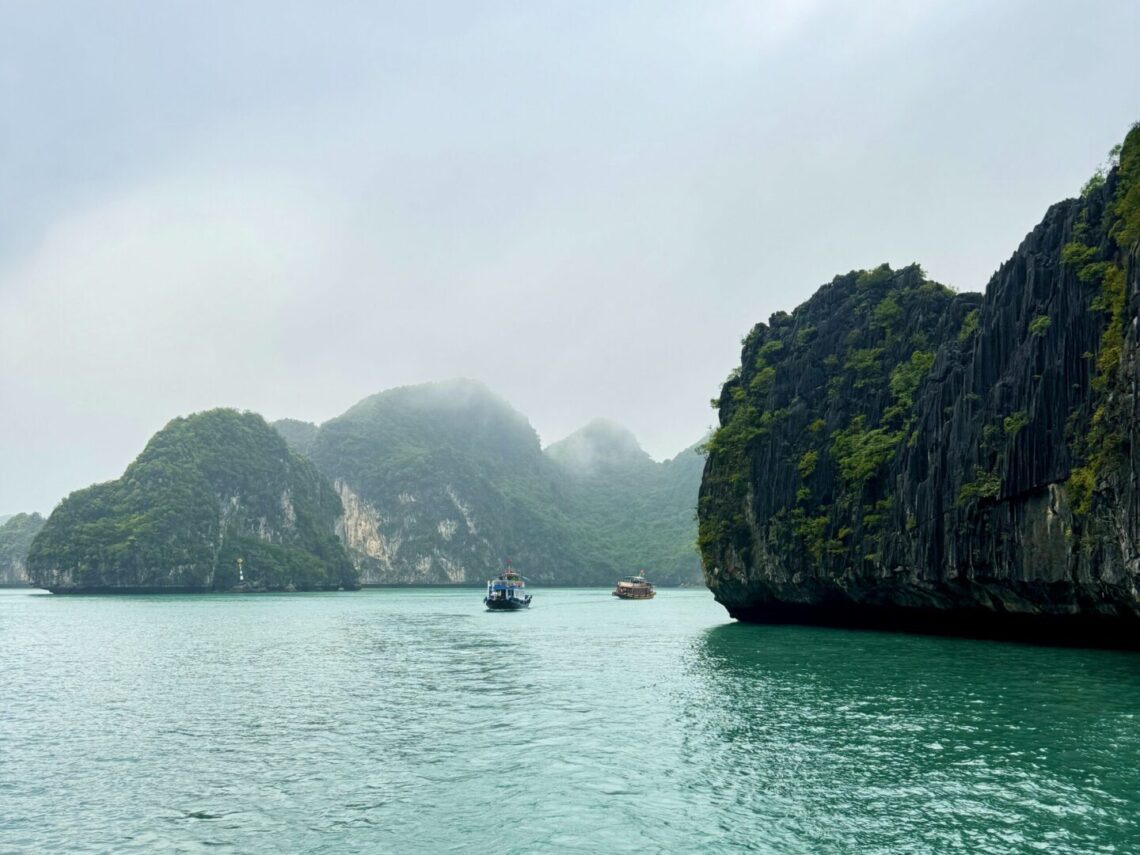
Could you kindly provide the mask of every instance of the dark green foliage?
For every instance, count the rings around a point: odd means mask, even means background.
[[[294,419],[286,418],[272,422],[271,426],[284,438],[293,450],[305,456],[309,455],[318,431],[318,426],[312,423]]]
[[[745,340],[741,373],[728,379],[721,393],[721,426],[708,442],[710,458],[702,488],[699,543],[708,563],[726,546],[743,554],[753,546],[748,517],[749,491],[753,482],[788,484],[789,492],[766,491],[753,497],[752,515],[769,529],[769,546],[790,537],[814,556],[839,555],[867,544],[866,531],[881,524],[883,516],[876,506],[889,497],[890,488],[882,475],[913,428],[915,397],[936,360],[931,344],[943,336],[943,320],[956,295],[926,278],[917,265],[896,271],[884,265],[839,277],[792,313],[756,327]]]
[[[1081,193],[1081,198],[1087,198],[1100,190],[1104,187],[1106,177],[1103,171],[1099,170],[1093,174],[1082,188]]]
[[[819,456],[819,452],[814,449],[808,449],[801,457],[797,465],[797,469],[801,477],[806,479],[814,472]]]
[[[1023,411],[1019,411],[1003,419],[1003,428],[1006,435],[1010,436],[1014,436],[1029,423],[1028,414]]]
[[[1048,316],[1044,315],[1038,315],[1032,319],[1028,326],[1028,330],[1030,334],[1036,337],[1040,337],[1044,336],[1050,327],[1052,322]]]
[[[1128,384],[1123,371],[1124,339],[1128,323],[1126,286],[1128,257],[1140,241],[1140,127],[1140,122],[1132,127],[1123,144],[1110,154],[1110,161],[1118,158],[1120,164],[1108,177],[1115,182],[1110,209],[1097,217],[1089,205],[1082,210],[1074,239],[1062,249],[1060,259],[1063,264],[1074,268],[1080,281],[1098,287],[1090,307],[1106,315],[1096,360],[1093,380],[1094,404],[1087,430],[1072,437],[1073,450],[1080,463],[1072,469],[1068,483],[1078,515],[1085,517],[1092,511],[1094,496],[1111,475],[1122,467],[1129,453],[1129,414],[1123,408],[1122,400]],[[1095,190],[1106,187],[1103,177]],[[1107,240],[1095,238],[1106,233]],[[1096,195],[1091,191],[1085,197]]]
[[[1063,265],[1082,268],[1093,260],[1096,256],[1096,248],[1085,245],[1078,240],[1074,240],[1063,247],[1060,254],[1060,260]]]
[[[884,349],[883,347],[869,347],[851,351],[844,367],[855,378],[853,384],[855,388],[862,388],[872,384],[882,373],[881,359]]]
[[[861,414],[853,418],[849,426],[843,430],[834,433],[831,454],[838,466],[841,478],[851,487],[859,488],[872,478],[891,457],[901,437],[900,432],[891,432],[882,427],[871,429],[866,428],[866,416]]]
[[[41,586],[62,590],[225,590],[238,583],[238,558],[243,559],[245,582],[254,588],[331,588],[356,586],[356,575],[333,529],[342,508],[334,491],[309,462],[290,451],[283,439],[256,414],[214,410],[174,420],[155,436],[120,479],[74,492],[57,507],[32,545],[28,560],[30,576]]]
[[[778,323],[758,324],[744,341],[739,374],[729,378],[720,395],[720,429],[713,438],[699,501],[701,550],[707,585],[734,616],[747,620],[813,620],[874,624],[885,617],[921,627],[929,614],[953,615],[947,623],[973,631],[976,618],[992,621],[994,630],[1067,627],[1096,633],[1110,627],[1134,645],[1140,612],[1133,577],[1140,544],[1140,495],[1137,491],[1137,318],[1140,290],[1140,126],[1133,128],[1112,165],[1086,186],[1081,197],[1054,204],[991,279],[984,295],[950,295],[915,269],[895,272],[883,267],[838,278]],[[811,327],[811,340],[796,338],[798,330]]]
[[[892,405],[884,413],[884,421],[906,420],[914,403],[914,396],[922,382],[928,374],[934,362],[935,355],[932,351],[916,350],[910,355],[909,359],[899,364],[891,371],[889,386],[893,401]]]
[[[975,472],[974,480],[961,486],[957,499],[959,505],[963,505],[972,500],[981,499],[991,499],[997,496],[1001,487],[1001,477],[994,473],[977,468]]]
[[[5,518],[0,527],[0,585],[18,585],[27,583],[26,568],[26,558],[32,542],[45,523],[44,517],[37,513],[28,514],[20,513]]]
[[[958,340],[964,342],[968,340],[977,332],[980,318],[980,309],[974,309],[966,314],[959,332]]]
[[[1119,247],[1130,248],[1140,241],[1140,122],[1132,127],[1119,151],[1119,187],[1116,194],[1114,210],[1116,221],[1110,232]]]

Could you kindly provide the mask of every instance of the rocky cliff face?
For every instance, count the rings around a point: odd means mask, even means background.
[[[325,424],[312,436],[297,423],[275,424],[291,443],[304,443],[314,463],[336,486],[345,512],[337,528],[365,584],[480,584],[509,558],[528,578],[543,584],[605,584],[645,566],[662,585],[699,581],[693,513],[702,460],[694,450],[666,464],[653,462],[628,431],[610,423],[597,422],[543,452],[536,432],[525,417],[476,381],[457,381],[393,389],[368,398]]]
[[[29,582],[26,563],[27,555],[34,537],[44,525],[45,519],[39,513],[25,514],[21,513],[6,517],[0,527],[0,586],[26,586]]]
[[[1140,311],[1136,240],[1140,235],[1140,132],[1134,129],[1121,152],[1119,168],[1091,182],[1081,198],[1056,204],[988,284],[985,295],[952,294],[925,280],[918,269],[872,271],[839,277],[794,311],[757,326],[745,341],[740,372],[725,384],[720,401],[721,426],[711,443],[700,498],[700,540],[707,584],[731,613],[740,618],[897,626],[971,633],[1032,635],[1050,640],[1133,643],[1140,634],[1140,504],[1137,318]]]
[[[535,581],[561,580],[574,573],[574,551],[561,524],[561,512],[551,486],[543,477],[545,465],[537,435],[524,417],[481,385],[470,381],[451,382],[395,389],[370,397],[320,427],[309,452],[318,468],[336,483],[346,513],[337,526],[365,584],[479,584],[509,556]]]
[[[174,420],[156,435],[120,479],[72,493],[53,512],[33,542],[27,557],[31,581],[54,592],[191,592],[221,590],[333,589],[358,586],[356,573],[333,529],[343,509],[332,486],[256,414],[216,410]]]

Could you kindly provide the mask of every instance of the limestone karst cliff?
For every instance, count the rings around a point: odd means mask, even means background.
[[[170,421],[117,480],[76,491],[59,504],[33,542],[26,561],[32,582],[55,592],[192,592],[226,590],[239,586],[251,590],[356,588],[358,578],[334,530],[343,509],[332,487],[307,460],[289,449],[285,441],[256,414],[214,410]]]
[[[544,450],[528,419],[480,383],[461,379],[384,391],[368,398],[318,428],[294,422],[274,423],[295,448],[303,449],[339,492],[345,513],[337,528],[365,584],[480,584],[509,557],[535,583],[574,585],[606,585],[644,566],[660,584],[696,584],[700,577],[694,511],[703,458],[693,448],[661,464],[652,460],[626,429],[599,420]]]
[[[1140,129],[1133,128],[1118,154],[1120,164],[1089,182],[1080,197],[1055,204],[992,278],[983,295],[953,293],[926,279],[920,268],[870,270],[838,277],[790,314],[779,313],[753,329],[744,342],[740,370],[724,384],[719,400],[720,427],[710,442],[699,504],[701,554],[707,583],[719,600],[739,619],[857,624],[984,634],[1014,634],[1059,641],[1135,644],[1140,633],[1140,431],[1138,320],[1140,313]]]

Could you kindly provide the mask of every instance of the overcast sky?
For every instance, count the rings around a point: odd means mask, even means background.
[[[655,2],[139,3],[0,1],[0,512],[51,509],[68,491],[118,476],[152,433],[174,416],[223,404],[320,422],[384,388],[458,376],[480,378],[529,417],[547,444],[600,415],[628,425],[656,458],[670,456],[701,437],[716,416],[707,403],[738,359],[740,337],[775,310],[792,308],[834,275],[854,268],[919,261],[933,277],[960,290],[980,289],[1052,202],[1073,194],[1140,114],[1140,2],[809,2],[805,0]]]

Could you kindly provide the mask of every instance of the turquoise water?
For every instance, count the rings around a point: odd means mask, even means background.
[[[530,612],[485,613],[476,589],[245,596],[65,598],[25,591],[0,591],[0,852],[494,852],[1047,853],[1140,852],[1140,655],[834,630],[737,625],[702,591],[665,591],[651,602],[620,602],[599,590],[537,590]]]

